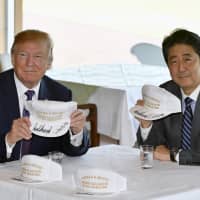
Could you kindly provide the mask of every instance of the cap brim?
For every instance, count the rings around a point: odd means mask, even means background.
[[[146,108],[147,107],[137,105],[133,107],[130,110],[131,113],[134,117],[145,120],[155,120],[163,118],[169,115],[171,113],[161,112],[155,112],[155,110]]]

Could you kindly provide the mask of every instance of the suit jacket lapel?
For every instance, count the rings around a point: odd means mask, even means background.
[[[48,99],[48,91],[44,77],[43,78],[42,80],[41,80],[39,92],[38,99],[39,99],[43,100]]]
[[[197,149],[196,148],[197,145],[198,147],[199,140],[198,142],[198,137],[200,137],[200,95],[199,93],[195,107],[195,112],[193,118],[193,120],[192,125],[193,123],[192,130],[192,144],[193,148]]]
[[[12,69],[9,74],[9,76],[5,77],[8,79],[4,81],[6,82],[4,83],[8,83],[6,87],[5,94],[6,104],[10,106],[9,107],[10,112],[8,113],[10,118],[12,115],[12,119],[14,119],[20,117],[19,103],[17,91],[14,79],[14,72]]]
[[[177,137],[178,141],[177,146],[181,147],[182,129],[182,113],[179,114],[181,115],[177,115],[177,118],[176,116],[174,123],[175,121],[176,126],[175,130],[176,130],[178,134],[178,139]],[[182,107],[182,95],[180,90],[181,89],[177,87],[175,92],[176,96],[180,99],[181,105],[181,112],[183,108]]]

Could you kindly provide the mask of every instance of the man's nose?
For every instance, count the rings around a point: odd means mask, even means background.
[[[185,64],[184,63],[180,61],[178,67],[180,72],[181,71],[185,71]]]
[[[27,58],[27,65],[31,66],[32,65],[34,64],[34,60],[32,55],[29,55]]]

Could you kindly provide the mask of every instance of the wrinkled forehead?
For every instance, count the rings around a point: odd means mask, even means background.
[[[24,41],[26,42],[16,44],[12,50],[12,55],[21,53],[25,53],[31,55],[39,55],[50,58],[51,56],[51,50],[49,49],[47,44],[43,41]]]

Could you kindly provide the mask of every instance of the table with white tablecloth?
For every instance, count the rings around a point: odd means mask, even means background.
[[[119,141],[119,144],[124,145],[133,146],[136,140],[136,133],[138,126],[137,120],[129,114],[129,109],[136,103],[137,99],[141,98],[141,89],[144,84],[149,84],[158,85],[163,82],[170,79],[169,73],[167,67],[135,64],[130,64],[102,65],[86,65],[61,68],[54,68],[49,71],[48,75],[62,82],[66,86],[72,89],[74,100],[78,101],[78,103],[94,103],[97,105],[98,113],[98,131],[99,133],[110,137]]]
[[[105,145],[98,147],[90,148],[86,154],[80,157],[71,157],[65,156],[62,163],[63,173],[63,179],[64,180],[50,183],[30,184],[19,183],[10,179],[18,174],[20,168],[19,161],[16,161],[4,164],[0,164],[0,189],[1,199],[8,200],[20,199],[21,200],[71,200],[90,199],[94,200],[99,199],[127,200],[164,199],[177,199],[175,200],[183,199],[198,199],[197,195],[200,196],[200,179],[198,178],[200,174],[200,166],[179,166],[177,163],[168,161],[164,162],[154,161],[154,166],[150,169],[143,169],[140,167],[139,150],[130,147],[117,145]],[[73,182],[73,174],[80,168],[85,168],[90,169],[97,168],[111,170],[127,178],[127,190],[118,194],[98,196],[92,195],[80,195],[76,194],[75,186]]]

